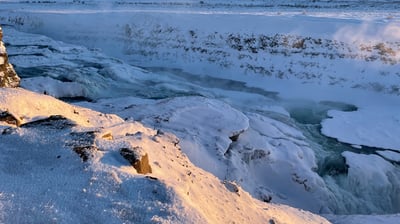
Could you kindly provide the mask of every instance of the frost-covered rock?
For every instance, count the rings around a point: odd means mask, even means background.
[[[19,86],[20,80],[13,67],[8,61],[8,57],[7,54],[6,49],[2,40],[3,34],[1,26],[0,29],[0,87],[15,87]]]

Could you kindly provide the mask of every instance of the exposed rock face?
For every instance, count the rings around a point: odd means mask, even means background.
[[[1,27],[0,28],[0,87],[15,87],[19,86],[20,80],[13,67],[8,61],[8,57],[7,54],[6,49],[2,40],[3,33]]]

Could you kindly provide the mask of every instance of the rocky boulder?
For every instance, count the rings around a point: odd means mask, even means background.
[[[1,27],[0,28],[0,87],[15,87],[19,86],[20,80],[13,67],[8,61],[8,57],[7,54],[6,49],[2,40],[3,35]]]

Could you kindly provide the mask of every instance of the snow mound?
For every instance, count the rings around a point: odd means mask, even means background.
[[[22,125],[31,122],[47,118],[53,115],[59,115],[69,119],[84,127],[92,127],[107,126],[124,121],[116,115],[108,115],[96,112],[88,109],[70,105],[54,98],[50,96],[42,95],[19,88],[15,89],[8,89],[0,88],[0,112],[7,112],[15,118],[18,125]]]

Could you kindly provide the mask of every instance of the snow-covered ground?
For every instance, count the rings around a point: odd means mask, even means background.
[[[335,223],[397,223],[400,206],[400,177],[399,160],[400,143],[396,135],[399,131],[400,32],[398,4],[390,1],[367,1],[363,4],[353,1],[343,1],[339,3],[298,1],[294,2],[254,1],[246,3],[239,1],[190,2],[186,1],[120,1],[116,3],[93,1],[57,1],[50,3],[6,1],[0,5],[0,22],[14,27],[4,27],[6,46],[12,62],[21,76],[23,88],[73,101],[78,105],[106,113],[116,114],[128,122],[140,122],[151,129],[174,134],[179,138],[179,147],[192,163],[206,174],[214,176],[232,191],[239,185],[253,197],[266,202],[282,203],[322,214]],[[179,202],[172,207],[192,208],[187,217],[172,209],[168,209],[172,222],[186,222],[192,215],[206,222],[215,222],[217,219],[203,216],[211,212],[194,201],[188,202],[177,192]],[[18,117],[27,117],[21,120],[34,121],[33,116],[24,110]],[[44,35],[44,36],[19,32],[14,28]],[[167,181],[174,191],[180,191],[178,187]],[[303,220],[292,221],[288,223],[311,223]],[[149,152],[151,159],[160,156]],[[223,214],[218,219],[227,221]]]
[[[270,222],[279,223],[328,223],[324,219],[313,214],[286,206],[267,204],[256,200],[234,183],[224,182],[193,165],[177,146],[175,136],[145,127],[138,122],[125,121],[114,115],[104,114],[64,103],[48,96],[36,94],[22,89],[0,89],[0,109],[15,117],[25,117],[18,127],[3,121],[1,123],[0,145],[2,152],[0,156],[1,166],[0,219],[2,223],[184,223],[211,223],[232,222],[245,223],[251,222],[264,223]],[[138,175],[135,169],[121,155],[122,149],[128,149],[134,152],[148,155],[152,173],[145,175]],[[86,148],[84,152],[76,150],[80,147]],[[75,152],[80,153],[82,161]]]

